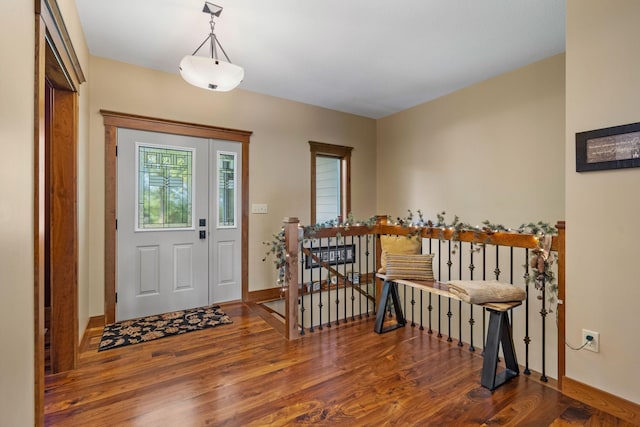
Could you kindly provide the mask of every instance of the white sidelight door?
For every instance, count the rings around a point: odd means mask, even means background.
[[[218,227],[210,222],[216,218],[211,214],[218,211],[218,197],[212,179],[218,175],[218,164],[214,162],[215,146],[224,142],[199,138],[118,128],[117,193],[117,292],[116,319],[120,320],[201,306],[216,302],[241,298],[240,276],[235,277],[236,271],[224,272],[225,295],[218,295],[212,279],[221,275],[217,270],[223,256],[226,265],[240,264],[240,253],[233,250],[241,244],[225,236],[222,241],[217,235]],[[239,195],[228,193],[232,204],[236,206]],[[216,241],[226,244],[220,248]],[[237,284],[237,291],[230,289]]]
[[[213,194],[217,202],[211,204],[213,210],[210,217],[214,223],[212,225],[215,229],[210,240],[211,247],[209,264],[211,273],[210,292],[216,302],[220,302],[241,299],[241,243],[242,239],[241,226],[240,192],[241,186],[241,149],[240,144],[217,140],[213,143],[212,163],[216,165],[216,172],[212,178],[212,187],[216,189]]]

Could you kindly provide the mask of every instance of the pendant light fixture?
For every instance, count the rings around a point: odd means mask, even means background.
[[[202,12],[210,14],[210,33],[206,39],[199,45],[192,55],[185,56],[181,61],[179,66],[180,74],[184,80],[193,85],[202,88],[215,91],[229,91],[238,86],[244,77],[244,70],[242,67],[232,64],[227,54],[214,33],[214,16],[219,17],[223,8],[214,4],[206,1]],[[210,42],[210,56],[196,56],[196,53],[208,42]],[[226,60],[218,57],[218,51],[219,49]]]

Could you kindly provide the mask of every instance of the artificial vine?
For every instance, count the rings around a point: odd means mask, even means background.
[[[394,224],[408,229],[408,237],[420,235],[425,228],[440,228],[439,239],[444,239],[444,232],[448,229],[452,230],[451,240],[455,242],[451,253],[457,252],[460,233],[465,232],[473,232],[477,238],[482,233],[489,235],[499,232],[506,232],[535,235],[538,242],[538,247],[532,250],[528,266],[533,270],[533,274],[525,273],[525,281],[527,285],[532,284],[539,290],[545,288],[549,295],[550,304],[557,303],[557,294],[558,288],[555,275],[552,268],[556,260],[555,254],[550,251],[552,235],[557,234],[557,229],[550,224],[540,221],[533,223],[523,224],[515,230],[486,220],[482,222],[482,226],[475,226],[462,222],[456,214],[451,223],[447,223],[445,219],[446,212],[442,211],[436,215],[436,222],[425,219],[421,210],[416,210],[417,216],[409,209],[406,218],[397,217]],[[288,255],[286,249],[284,227],[278,233],[273,235],[273,239],[268,242],[263,242],[268,248],[263,259],[264,262],[269,256],[273,256],[278,275],[277,283],[284,290],[286,286],[286,268]],[[345,221],[333,220],[303,227],[303,242],[313,239],[319,230],[326,228],[343,227],[346,231],[352,226],[364,226],[370,229],[376,224],[376,216],[362,221],[355,220],[351,212]],[[481,243],[470,250],[479,251],[486,243]],[[341,236],[339,232],[335,237],[339,240]],[[388,221],[393,221],[388,217]]]

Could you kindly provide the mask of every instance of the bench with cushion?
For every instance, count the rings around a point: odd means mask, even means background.
[[[490,314],[485,346],[481,385],[492,390],[519,374],[508,311],[520,305],[525,296],[524,291],[514,286],[494,281],[451,281],[447,283],[434,281],[431,267],[432,255],[409,255],[387,253],[385,271],[376,275],[384,281],[375,324],[375,333],[385,333],[406,325],[397,286],[403,285],[455,300],[477,305],[488,310]],[[393,305],[392,309],[395,313],[396,323],[385,326],[385,316],[390,307],[390,299]],[[506,369],[499,373],[497,371],[499,348],[502,345]]]

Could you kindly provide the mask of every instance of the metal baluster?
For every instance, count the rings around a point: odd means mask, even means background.
[[[514,248],[512,245],[510,248],[510,256],[509,260],[510,264],[509,266],[510,270],[509,277],[510,275],[510,284],[514,286],[514,267],[513,263],[514,257]],[[510,322],[510,328],[511,340],[513,343],[513,333],[514,325],[513,312],[513,308],[509,310]]]
[[[362,243],[361,235],[358,235],[358,276],[359,280],[358,282],[358,286],[360,290],[358,299],[359,303],[359,319],[362,320],[362,277],[361,273],[362,269],[362,247],[361,243]],[[352,278],[353,280],[353,275]]]
[[[304,256],[300,256],[300,268],[302,273],[300,275],[300,284],[301,282],[299,299],[300,301],[300,327],[301,325],[300,334],[301,336],[305,335],[304,320],[305,308],[304,303],[305,289],[305,285],[303,276],[304,268]],[[298,253],[303,254],[304,240],[299,242],[299,248]]]
[[[428,313],[429,311],[428,333],[431,334],[433,333],[432,326],[432,313],[433,309],[432,300],[432,294],[433,293],[429,292]],[[429,253],[432,253],[432,243],[433,239],[429,238]]]
[[[339,265],[338,262],[338,253],[339,249],[338,247],[339,239],[340,238],[336,237],[335,243],[335,247],[336,275],[335,273],[336,285],[335,292],[336,318],[335,325],[340,325],[339,312],[340,314],[339,307],[340,302],[339,295],[339,285],[340,279],[338,273],[337,275]],[[332,283],[330,282],[328,286],[331,292]]]
[[[416,305],[415,296],[415,288],[412,287],[411,290],[411,301],[410,301],[412,308],[412,316],[411,326],[414,327],[416,326],[415,319],[415,303]]]
[[[448,318],[448,336],[447,341],[452,343],[451,332],[451,322],[453,314],[451,310],[451,298],[447,298],[448,306],[447,316]],[[448,242],[448,258],[447,262],[448,274],[448,279],[451,280],[451,269],[452,265],[451,256],[451,239]]]
[[[349,283],[351,291],[351,311],[352,315],[351,317],[352,321],[355,321],[355,307],[354,284],[353,285],[354,270],[355,262],[354,264],[355,254],[351,253],[353,258],[350,262],[351,266],[350,265],[351,277]],[[345,247],[345,278],[347,277],[346,265],[347,257],[347,250]],[[353,244],[354,238],[352,234],[350,241],[350,247],[355,250],[355,246]],[[347,284],[347,280],[345,279],[345,286]]]
[[[462,337],[462,301],[458,301],[459,317],[458,321],[459,323],[459,335],[458,346],[463,346]],[[460,243],[459,260],[459,279],[462,280],[462,242]]]
[[[423,331],[424,330],[423,317],[423,295],[424,291],[422,290],[420,290],[420,325],[419,330]]]
[[[529,347],[531,340],[529,334],[529,250],[527,247],[525,250],[525,272],[524,276],[525,282],[525,290],[526,294],[525,303],[525,336],[523,340],[525,344],[525,361],[524,374],[528,375],[532,374],[529,368]]]
[[[542,288],[541,308],[540,315],[541,313],[542,330],[541,328],[542,336],[542,372],[540,380],[544,382],[548,382],[548,379],[546,375],[546,354],[545,350],[546,344],[546,317],[548,313],[546,309],[546,275],[543,275],[541,284]]]
[[[482,353],[484,356],[484,349],[486,346],[486,308],[482,307],[482,335],[483,349]],[[482,260],[482,280],[486,280],[486,245],[484,245],[482,253],[483,253]]]
[[[314,331],[314,324],[313,307],[314,285],[314,276],[313,259],[309,256],[307,261],[310,266],[310,290],[309,294],[310,302],[309,300],[310,314],[310,324],[309,331],[313,333]],[[310,239],[309,252],[311,254],[313,254],[313,239]]]
[[[473,326],[474,328],[475,321],[473,311],[474,313],[474,306],[472,303],[470,306],[470,317],[469,321],[470,329],[470,342],[469,351],[475,352]],[[473,280],[473,276],[475,267],[474,262],[474,244],[473,241],[470,245],[470,263],[469,267],[470,273],[470,280]]]
[[[369,292],[369,282],[368,280],[370,272],[369,268],[370,258],[369,260],[370,254],[369,246],[371,234],[367,234],[366,243],[366,250],[365,254],[366,264],[366,273],[367,280],[366,284],[367,288],[367,295]],[[369,303],[369,297],[366,300],[366,316],[368,317],[370,316]],[[374,285],[373,289],[374,295],[373,311],[376,312],[375,301],[375,276],[373,277]]]
[[[442,337],[441,330],[441,297],[442,296],[438,295],[438,331],[437,335],[440,339]],[[442,242],[443,241],[439,240],[438,249],[438,260],[439,258],[438,265],[438,281],[441,281],[441,262]]]
[[[343,279],[344,301],[344,317],[343,322],[344,320],[345,324],[348,318],[347,313],[347,274],[346,269],[347,265],[346,252],[346,248],[347,242],[346,238],[344,238],[343,243],[344,254],[343,265]]]
[[[501,273],[501,271],[499,267],[499,246],[497,245],[495,246],[496,250],[496,266],[494,272],[496,281],[497,280],[499,280],[499,277]]]
[[[322,293],[323,288],[322,283],[322,278],[323,274],[322,273],[323,267],[320,267],[319,270],[320,277],[319,278],[320,283],[319,304],[320,314],[319,325],[319,329],[321,330],[323,329],[322,318],[323,309],[324,305],[322,301],[322,297],[323,291]],[[319,242],[320,251],[323,246],[322,243],[322,237]],[[330,314],[329,315],[329,320],[327,324],[330,328]],[[327,238],[327,248],[329,245],[329,241]],[[320,253],[320,259],[322,259],[321,252]],[[329,292],[328,289],[327,292]],[[330,313],[330,309],[329,312]]]

